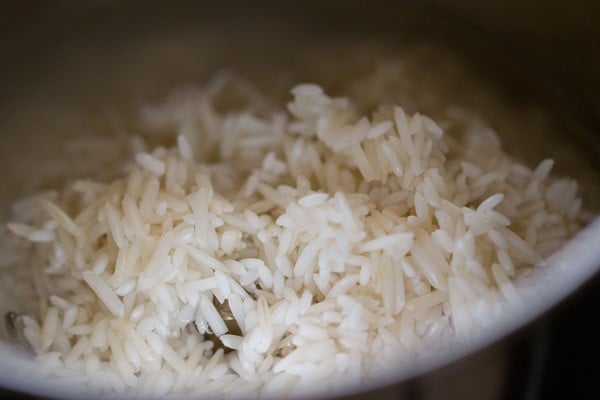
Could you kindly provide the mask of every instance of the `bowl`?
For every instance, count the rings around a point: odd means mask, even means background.
[[[496,12],[495,5],[481,6],[469,1],[454,1],[444,6],[436,4],[377,2],[375,8],[353,1],[340,5],[310,1],[298,5],[269,2],[259,6],[227,1],[212,4],[140,2],[74,4],[65,1],[37,7],[34,13],[17,6],[0,42],[5,58],[2,77],[3,94],[0,105],[0,169],[4,187],[0,202],[0,218],[7,219],[11,203],[21,196],[66,178],[97,173],[104,165],[89,163],[84,154],[74,161],[79,167],[66,171],[61,160],[66,156],[61,144],[89,134],[107,131],[111,116],[135,113],[138,106],[164,97],[173,87],[202,82],[221,67],[264,84],[273,97],[286,99],[287,82],[314,80],[336,71],[324,85],[334,91],[345,77],[341,64],[384,51],[411,54],[423,64],[441,64],[414,75],[422,85],[442,86],[449,97],[459,88],[461,103],[479,110],[497,128],[510,154],[532,166],[548,156],[557,160],[557,173],[578,179],[590,222],[565,246],[549,258],[547,266],[538,270],[521,285],[527,304],[509,318],[503,318],[472,341],[415,362],[410,368],[403,368],[336,394],[350,398],[365,392],[383,397],[426,392],[432,398],[442,397],[449,381],[477,374],[480,385],[465,384],[473,398],[496,398],[503,389],[507,358],[505,351],[519,339],[528,353],[535,355],[537,337],[531,335],[542,316],[596,275],[600,267],[600,220],[596,216],[600,203],[598,181],[600,168],[599,105],[593,95],[593,66],[575,70],[582,64],[565,61],[582,56],[594,40],[593,20],[588,30],[582,9],[566,11],[570,17],[583,18],[584,23],[556,26],[557,16],[551,10],[532,20],[532,13],[539,11],[537,1],[528,2],[520,12],[515,2],[508,2],[508,13]],[[77,398],[81,394],[66,387],[37,382],[18,375],[15,367],[32,359],[29,350],[7,340],[0,342],[0,386],[44,396]],[[6,295],[11,282],[4,278],[2,312],[20,309],[18,297]],[[116,147],[102,163],[117,163],[128,155]],[[126,140],[127,125],[111,139]],[[518,127],[503,117],[518,113]],[[461,87],[465,71],[474,84]],[[431,56],[431,46],[444,57]],[[590,65],[600,65],[597,55]]]

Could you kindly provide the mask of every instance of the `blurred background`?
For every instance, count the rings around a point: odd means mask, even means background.
[[[600,84],[600,2],[596,0],[514,0],[494,1],[460,0],[383,1],[379,0],[367,2],[352,0],[341,3],[310,0],[299,2],[289,2],[263,1],[258,4],[243,5],[245,2],[226,0],[217,2],[206,2],[174,1],[182,7],[189,7],[192,13],[198,13],[217,8],[229,10],[233,15],[246,12],[269,14],[275,15],[283,9],[288,14],[297,14],[298,19],[314,17],[316,13],[335,19],[356,22],[360,20],[383,27],[394,24],[400,5],[408,5],[436,14],[446,14],[460,23],[479,27],[485,30],[486,36],[475,40],[498,40],[536,62],[539,68],[553,74],[576,92],[585,94],[586,100],[590,100],[597,116],[600,112],[600,101],[598,91]],[[138,8],[141,18],[154,8],[159,9],[167,3],[159,1],[89,0],[82,2],[71,0],[5,0],[0,7],[0,43],[5,43],[29,28],[50,19],[59,22],[75,17],[97,13],[99,18],[112,8],[131,11]],[[111,22],[118,28],[120,22],[116,19]]]
[[[51,43],[59,42],[68,47],[77,45],[77,37],[91,22],[99,32],[127,29],[133,31],[151,20],[156,22],[185,10],[189,18],[212,13],[220,15],[226,12],[242,21],[248,16],[262,15],[267,19],[290,17],[298,23],[329,26],[334,29],[341,25],[357,32],[402,31],[403,27],[398,25],[399,16],[407,7],[420,16],[432,15],[420,20],[421,27],[440,18],[452,21],[457,30],[470,37],[471,45],[502,54],[503,61],[518,72],[520,68],[536,75],[535,87],[542,93],[550,93],[600,137],[600,0],[552,1],[530,0],[480,1],[475,0],[409,1],[282,2],[268,1],[257,3],[228,1],[210,2],[105,1],[5,0],[0,6],[0,54],[4,55],[0,67],[0,103],[10,98],[5,94],[19,89],[16,82],[33,77],[43,69],[41,53],[54,51]],[[600,308],[600,277],[596,276],[559,306],[501,344],[489,347],[467,358],[459,364],[443,368],[399,386],[386,388],[368,395],[375,399],[484,399],[600,399],[600,388],[597,384],[600,368],[597,361],[600,355],[598,312]],[[27,399],[37,398],[0,388],[0,396]],[[482,388],[472,382],[485,382],[489,389]]]

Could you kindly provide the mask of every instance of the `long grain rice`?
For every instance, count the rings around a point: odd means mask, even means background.
[[[358,100],[329,96],[316,83],[293,86],[287,109],[270,104],[269,114],[252,108],[267,101],[251,84],[227,74],[219,74],[203,88],[177,92],[161,104],[143,110],[144,125],[162,132],[179,132],[171,147],[152,147],[136,136],[133,156],[126,168],[115,172],[113,181],[80,180],[16,203],[14,220],[0,238],[13,234],[23,240],[11,244],[9,265],[22,259],[32,263],[32,291],[38,295],[39,315],[23,317],[23,335],[38,355],[34,375],[73,381],[94,393],[111,397],[125,389],[142,397],[167,395],[230,396],[304,394],[334,388],[389,370],[399,361],[403,365],[444,345],[468,341],[478,330],[523,304],[515,280],[529,274],[581,226],[581,203],[574,180],[551,177],[554,162],[548,158],[532,169],[518,163],[503,152],[498,138],[479,116],[453,107],[439,120],[395,106],[366,107]],[[220,108],[233,92],[248,106],[223,112]],[[384,69],[364,79],[363,85],[388,82]],[[446,126],[454,126],[458,133],[446,132]]]

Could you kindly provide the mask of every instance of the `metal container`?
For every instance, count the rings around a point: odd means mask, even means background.
[[[23,178],[31,161],[57,156],[49,142],[60,143],[86,127],[86,123],[114,108],[133,109],[138,103],[163,96],[168,88],[189,82],[201,82],[215,69],[224,65],[252,77],[276,80],[303,60],[293,47],[298,40],[350,42],[364,38],[385,41],[430,41],[460,57],[482,81],[489,82],[505,100],[516,107],[534,108],[550,118],[557,134],[547,137],[542,134],[529,139],[535,146],[510,148],[520,158],[536,160],[543,154],[558,158],[558,165],[581,181],[587,207],[595,213],[600,209],[600,134],[599,69],[600,11],[598,3],[587,1],[550,7],[543,1],[510,1],[492,4],[457,0],[446,2],[320,2],[284,3],[269,1],[256,4],[227,1],[205,4],[190,2],[89,2],[82,4],[69,1],[14,3],[0,22],[0,47],[3,57],[0,80],[0,176],[6,189],[0,195],[0,217],[6,218],[9,203],[33,185]],[[358,393],[339,393],[346,398],[451,398],[495,399],[502,398],[537,398],[543,391],[541,379],[549,350],[556,305],[589,281],[596,290],[600,265],[600,221],[598,217],[566,247],[554,271],[547,271],[539,298],[511,320],[500,321],[495,331],[465,345],[377,381],[367,382]],[[27,353],[11,344],[0,341],[0,386],[43,396],[74,395],[34,381],[16,380],[10,364],[14,357],[27,357]],[[590,347],[598,355],[598,345]]]

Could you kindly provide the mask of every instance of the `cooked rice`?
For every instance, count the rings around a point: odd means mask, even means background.
[[[215,101],[226,82],[251,99],[265,100],[246,83],[221,73],[204,88],[172,96],[162,104],[143,108],[144,126],[180,133],[170,147],[149,148],[140,137],[135,139],[136,154],[115,180],[66,182],[60,189],[15,203],[14,221],[6,225],[9,231],[27,241],[27,255],[5,262],[30,269],[39,305],[35,318],[24,317],[24,336],[38,355],[34,376],[61,380],[111,398],[116,391],[142,397],[175,394],[247,396],[326,391],[357,382],[399,364],[407,366],[417,357],[457,341],[465,341],[523,303],[513,283],[566,241],[581,225],[576,181],[549,176],[554,161],[545,160],[532,170],[505,155],[493,130],[465,111],[439,123],[424,115],[407,113],[401,106],[382,105],[367,114],[353,99],[329,96],[316,84],[295,85],[287,109],[219,111]],[[241,334],[231,332],[215,304],[226,302]],[[207,334],[215,335],[230,351],[217,350]],[[7,251],[25,244],[5,237]]]

